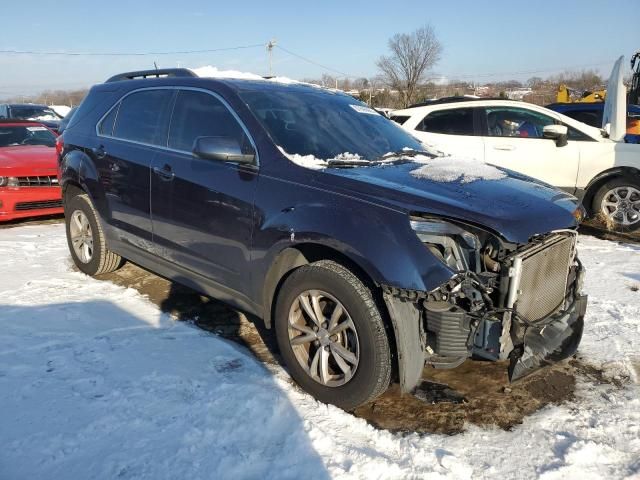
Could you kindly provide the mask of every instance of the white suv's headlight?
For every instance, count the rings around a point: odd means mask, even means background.
[[[19,182],[18,178],[14,177],[4,177],[0,176],[0,187],[17,187],[19,186]]]

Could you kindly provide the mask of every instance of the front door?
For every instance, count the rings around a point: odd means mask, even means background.
[[[486,162],[522,173],[573,193],[579,168],[580,152],[577,142],[572,139],[571,132],[567,145],[557,146],[555,140],[543,138],[543,126],[557,123],[554,118],[522,107],[486,107],[487,135],[483,137]]]
[[[250,141],[237,119],[223,101],[209,92],[185,89],[178,92],[170,124],[168,139],[169,150],[164,150],[153,158],[151,186],[151,209],[156,253],[165,259],[237,292],[247,292],[249,285],[248,263],[253,221],[253,205],[258,176],[256,167],[215,160],[196,158],[192,153],[194,142],[200,136],[235,137],[242,145]]]

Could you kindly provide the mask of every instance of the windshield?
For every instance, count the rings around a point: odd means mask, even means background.
[[[0,126],[0,147],[20,146],[31,145],[42,145],[50,147],[55,146],[56,137],[52,132],[45,127],[41,126]]]
[[[350,153],[349,158],[372,161],[379,159],[389,153],[413,150],[424,151],[426,147],[415,138],[396,124],[359,101],[347,96],[309,88],[307,91],[295,90],[241,91],[240,95],[278,146],[289,155],[309,156],[319,159],[339,159]]]
[[[47,107],[32,105],[26,106],[10,106],[10,117],[12,118],[28,120],[58,120],[62,118],[54,110]]]

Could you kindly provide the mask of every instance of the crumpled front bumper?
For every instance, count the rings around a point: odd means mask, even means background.
[[[510,381],[514,381],[523,377],[542,367],[568,358],[576,352],[582,336],[587,303],[587,295],[578,295],[570,308],[552,320],[545,322],[540,326],[529,326],[526,331],[522,348],[514,350],[511,356],[511,361],[508,372]]]

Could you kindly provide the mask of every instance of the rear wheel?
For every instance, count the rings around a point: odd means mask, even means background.
[[[108,250],[103,232],[99,222],[98,216],[87,194],[79,194],[72,197],[65,205],[65,219],[67,240],[72,259],[77,267],[83,272],[92,276],[114,271],[122,265],[122,257]]]
[[[615,178],[602,185],[594,197],[593,210],[610,231],[633,231],[640,228],[640,180],[629,176]]]
[[[350,410],[377,397],[389,387],[391,372],[391,353],[384,323],[370,290],[352,273],[341,265],[331,261],[320,261],[301,267],[292,273],[282,286],[276,304],[275,320],[276,334],[281,353],[292,377],[303,388],[322,402],[334,404],[346,410]]]

